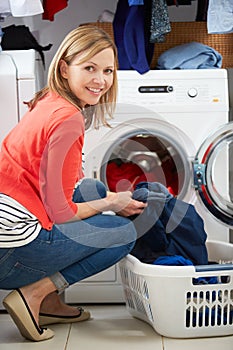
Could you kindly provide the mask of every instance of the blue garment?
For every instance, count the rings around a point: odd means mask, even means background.
[[[222,64],[222,58],[221,54],[214,49],[209,46],[196,42],[191,42],[185,44],[179,45],[169,49],[164,52],[159,56],[157,68],[160,69],[208,69],[221,68]]]
[[[144,0],[128,0],[128,2],[129,6],[142,5],[144,5]]]
[[[4,34],[1,28],[1,25],[0,27],[0,53],[2,51],[1,42],[3,34]]]
[[[161,256],[151,263],[154,265],[158,265],[175,266],[192,266],[193,264],[191,260],[187,259],[186,259],[182,256],[178,255],[174,255],[170,256]],[[192,283],[195,285],[198,285],[203,284],[201,285],[208,284],[218,284],[218,280],[217,277],[213,276],[210,277],[202,277],[194,279],[193,279]]]
[[[222,307],[219,306],[211,308],[207,306],[203,308],[204,312],[204,318],[203,316],[203,312],[199,311],[194,312],[190,312],[190,310],[186,310],[186,327],[191,327],[215,326],[220,325],[218,326],[223,326],[232,325],[233,321],[233,310],[230,310],[222,312]]]
[[[133,69],[137,71],[142,74],[150,70],[150,63],[152,59],[153,53],[154,45],[149,42],[149,36],[148,39],[145,35],[144,20],[145,10],[144,5],[137,5],[129,6],[128,0],[119,0],[117,6],[113,22],[114,38],[118,50],[118,54],[119,70],[128,70]]]
[[[208,264],[208,256],[205,244],[207,236],[204,227],[203,221],[196,211],[193,205],[184,202],[172,196],[164,186],[160,184],[151,182],[142,182],[137,185],[133,195],[133,199],[145,201],[149,204],[140,215],[131,217],[137,231],[138,235],[136,243],[131,253],[141,261],[150,263],[160,256],[165,255],[179,255],[187,259],[191,260],[194,265]]]
[[[12,249],[0,248],[0,289],[15,289],[39,280],[47,276],[56,281],[58,285],[63,285],[63,289],[69,285],[84,279],[105,269],[113,265],[130,252],[134,244],[136,237],[135,229],[132,223],[129,219],[115,215],[98,214],[87,219],[61,225],[54,225],[51,231],[42,229],[37,238],[28,245]],[[77,188],[74,193],[74,201],[79,202],[94,199],[98,199],[106,195],[106,188],[101,182],[90,179],[84,179]]]
[[[157,265],[175,266],[187,266],[192,265],[193,267],[193,263],[188,259],[186,259],[182,256],[176,255],[172,256],[162,256],[156,259],[152,264]]]
[[[215,1],[217,0],[209,0],[207,15],[207,30],[209,34],[223,34],[232,33],[233,31],[233,0]]]

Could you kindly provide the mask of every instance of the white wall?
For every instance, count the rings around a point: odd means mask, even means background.
[[[49,51],[45,52],[45,60],[47,68],[60,43],[68,32],[83,23],[96,21],[101,13],[106,9],[115,12],[118,0],[68,0],[68,7],[61,11],[55,14],[55,18],[54,21],[42,20],[42,15],[22,18],[10,17],[6,18],[6,20],[0,24],[3,27],[13,24],[19,25],[20,24],[24,24],[28,26],[41,45],[46,45],[52,42],[53,46]],[[168,6],[169,16],[171,21],[194,21],[196,13],[196,5],[197,1],[193,1],[192,5],[175,7],[177,6]]]
[[[178,6],[168,6],[168,8],[169,18],[171,22],[184,22],[195,21],[197,9],[197,1],[192,1],[191,5],[181,5],[177,7]]]

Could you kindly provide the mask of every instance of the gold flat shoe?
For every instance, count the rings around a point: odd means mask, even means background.
[[[57,315],[42,313],[39,314],[39,322],[40,326],[43,326],[51,324],[62,323],[72,323],[85,321],[89,319],[90,319],[90,312],[79,307],[79,308],[76,309],[80,311],[80,314],[77,316],[65,316]]]
[[[5,297],[3,301],[3,304],[7,311],[10,315],[18,328],[22,336],[27,339],[34,341],[41,341],[49,339],[54,336],[54,332],[49,329],[45,329],[38,327],[38,326],[24,297],[20,290],[18,289],[12,292]]]

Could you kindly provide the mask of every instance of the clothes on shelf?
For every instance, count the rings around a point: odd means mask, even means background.
[[[49,44],[45,46],[41,46],[33,35],[28,27],[24,25],[20,25],[16,26],[15,24],[2,28],[3,34],[1,45],[3,50],[24,50],[33,49],[39,52],[44,67],[45,67],[45,63],[44,52],[50,50],[53,44]]]
[[[3,32],[1,26],[0,27],[0,52],[2,51],[1,40],[2,42]]]
[[[149,0],[144,0],[144,5],[137,5],[129,6],[128,0],[119,0],[113,22],[114,39],[118,50],[118,54],[119,68],[126,70],[133,69],[142,74],[150,70],[150,65],[153,55],[153,44],[149,40],[149,36],[145,27],[145,20],[148,7],[151,6]]]
[[[54,15],[68,6],[68,0],[32,0],[34,1],[28,0],[0,0],[0,18],[3,22],[6,17],[10,16],[17,17],[32,16],[42,14],[42,19],[47,20],[54,21]]]
[[[0,17],[3,19],[9,16],[17,17],[32,16],[43,13],[43,8],[42,4],[40,0],[32,0],[34,1],[28,0],[21,1],[17,0],[1,0],[0,3]]]
[[[220,3],[215,1],[216,0],[209,0],[209,4],[207,14],[207,29],[209,34],[213,34],[232,33],[233,31],[233,0],[229,0],[221,1]]]
[[[68,0],[55,0],[57,1],[51,0],[43,0],[43,4],[44,12],[42,16],[42,19],[45,20],[54,21],[54,15],[58,12],[64,9],[68,6]]]

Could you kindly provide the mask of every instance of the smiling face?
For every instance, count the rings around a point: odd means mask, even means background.
[[[75,96],[79,99],[81,109],[87,105],[96,105],[99,101],[101,97],[109,90],[113,83],[113,75],[115,67],[114,54],[112,48],[106,48],[98,53],[88,60],[82,63],[82,54],[79,54],[72,60],[71,64],[67,64],[64,60],[61,60],[60,65],[60,71],[63,78],[66,79],[70,89]]]

